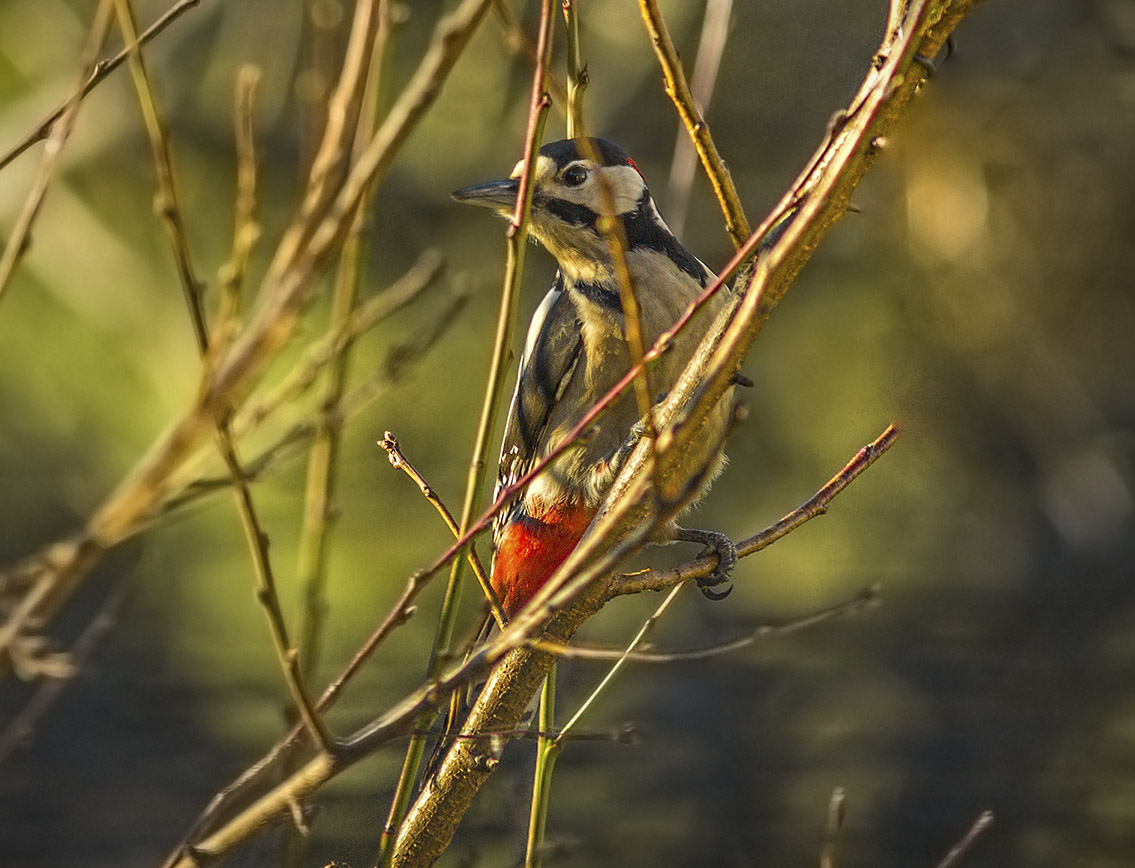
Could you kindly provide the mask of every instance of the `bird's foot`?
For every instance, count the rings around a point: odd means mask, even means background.
[[[674,540],[699,543],[705,547],[702,554],[715,554],[719,562],[711,575],[696,580],[699,589],[706,598],[716,601],[725,599],[732,591],[731,577],[738,558],[736,548],[732,540],[726,534],[716,531],[684,528],[678,527],[674,536]]]

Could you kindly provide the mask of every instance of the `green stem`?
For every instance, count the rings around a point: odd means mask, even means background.
[[[554,663],[545,679],[540,701],[538,721],[538,743],[529,828],[525,859],[525,868],[541,868],[545,849],[546,824],[550,798],[551,784],[555,763],[561,750],[561,740],[554,734],[555,720],[556,668]]]
[[[544,89],[551,46],[551,1],[543,0],[537,49],[538,64],[533,83],[524,150],[525,164],[520,183],[516,212],[507,233],[507,259],[488,380],[472,457],[470,461],[460,522],[460,536],[464,536],[483,494],[489,445],[494,432],[510,356],[531,206],[531,193],[537,153],[551,103]],[[379,865],[385,868],[391,864],[398,830],[409,808],[415,779],[425,750],[426,735],[415,734],[410,741],[380,844]],[[445,660],[450,657],[464,574],[464,558],[458,557],[453,561],[439,617],[428,667],[429,678],[436,678]],[[419,732],[426,730],[434,717],[431,713],[420,719],[415,729]]]

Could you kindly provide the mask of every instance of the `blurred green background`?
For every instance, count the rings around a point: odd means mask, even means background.
[[[819,520],[739,566],[735,594],[716,605],[689,591],[654,636],[663,648],[702,646],[835,603],[878,581],[883,607],[702,663],[631,667],[585,720],[594,731],[637,722],[642,743],[574,742],[558,764],[550,828],[560,865],[727,866],[814,864],[831,791],[844,786],[849,810],[838,862],[879,867],[935,864],[983,808],[998,816],[968,866],[1128,866],[1135,863],[1135,350],[1135,5],[1125,0],[992,0],[976,9],[854,199],[859,210],[838,224],[761,335],[747,365],[749,418],[730,443],[731,464],[695,521],[745,537],[800,503],[892,420],[904,438]],[[284,694],[230,497],[208,498],[121,548],[93,576],[54,631],[65,648],[109,594],[124,592],[114,627],[23,748],[0,767],[0,865],[16,867],[156,865],[215,791],[263,751],[281,731]],[[0,562],[7,563],[79,526],[192,394],[199,366],[164,236],[152,213],[153,169],[129,78],[122,69],[88,97],[22,267],[0,309]],[[454,286],[473,298],[433,353],[348,426],[331,567],[330,627],[320,682],[332,676],[390,605],[410,573],[443,549],[447,534],[427,504],[373,443],[388,428],[452,507],[457,508],[476,422],[503,259],[502,225],[450,203],[449,190],[510,172],[522,140],[529,71],[504,48],[498,20],[491,14],[379,192],[369,233],[367,295],[394,280],[426,248],[439,248],[449,264],[445,284],[363,340],[353,366],[356,382],[383,366],[390,348],[426,326]],[[333,1],[206,0],[155,42],[148,55],[171,129],[191,244],[213,291],[230,244],[233,187],[232,88],[240,64],[264,67],[256,114],[261,160],[259,274],[302,189],[333,61],[350,14]],[[738,0],[709,119],[754,224],[779,198],[862,79],[886,18],[884,1]],[[623,144],[646,173],[665,216],[676,125],[634,3],[582,2],[583,45],[592,80],[586,103],[590,130]],[[16,141],[68,92],[94,3],[6,0],[0,3],[0,149]],[[369,864],[402,752],[396,746],[357,767],[314,799],[321,808],[308,864]],[[510,865],[518,858],[526,816],[530,747],[517,743],[475,807],[445,864]],[[440,595],[436,588],[330,721],[346,733],[418,682]],[[294,564],[305,467],[296,458],[256,485],[290,617],[298,611]],[[715,203],[699,179],[682,240],[710,265],[721,265],[731,252]],[[443,3],[415,2],[394,46],[392,71],[399,86],[415,65]],[[623,642],[657,600],[619,599],[589,624],[582,641]],[[0,241],[9,233],[38,162],[33,151],[0,173]],[[663,5],[685,59],[695,54],[703,4]],[[571,711],[603,673],[597,665],[564,665],[562,707]],[[521,316],[529,316],[553,273],[547,255],[529,254]],[[30,689],[8,682],[0,694],[0,724],[27,702]],[[231,864],[271,863],[270,839]],[[300,338],[317,338],[328,317],[321,301]],[[137,2],[141,22],[153,21],[168,4]],[[246,451],[288,424],[278,419]]]

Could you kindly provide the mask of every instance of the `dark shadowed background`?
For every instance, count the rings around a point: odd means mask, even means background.
[[[747,363],[749,419],[732,437],[729,466],[695,521],[745,537],[799,504],[892,420],[904,433],[898,445],[836,501],[830,514],[738,566],[735,594],[717,605],[688,590],[654,635],[661,648],[702,646],[831,605],[881,582],[883,606],[705,662],[631,667],[584,721],[592,732],[636,722],[641,743],[573,742],[558,763],[550,825],[560,866],[765,866],[815,864],[832,788],[846,788],[848,814],[837,862],[849,866],[933,866],[984,808],[998,817],[966,865],[1123,867],[1135,864],[1135,35],[1135,5],[1123,0],[991,0],[976,9],[854,199],[858,208],[836,227],[772,318]],[[278,737],[285,695],[230,497],[217,494],[124,546],[94,574],[53,632],[64,648],[110,595],[119,595],[114,626],[23,747],[0,767],[0,866],[155,866],[214,792]],[[78,527],[192,394],[199,364],[167,246],[152,212],[154,172],[132,88],[123,68],[88,97],[23,265],[0,308],[0,562],[7,563]],[[319,683],[331,677],[390,605],[408,575],[442,550],[448,535],[423,498],[373,444],[389,428],[449,504],[458,507],[487,365],[504,253],[501,223],[450,202],[450,189],[507,175],[520,155],[529,71],[503,48],[499,21],[491,14],[377,196],[369,232],[367,293],[392,281],[426,248],[439,248],[449,265],[445,285],[365,338],[352,367],[357,380],[386,363],[388,349],[423,327],[451,284],[470,289],[473,299],[434,351],[348,426],[331,568],[330,629]],[[241,63],[264,67],[257,116],[262,165],[258,277],[302,187],[333,62],[349,15],[333,1],[205,0],[153,44],[148,56],[169,121],[193,253],[214,291],[230,242],[233,187],[232,86]],[[860,83],[887,17],[885,0],[738,0],[709,121],[755,225],[780,196]],[[586,102],[590,130],[623,144],[646,174],[665,217],[677,125],[634,3],[583,1],[583,48],[592,79]],[[0,149],[15,141],[68,92],[94,3],[6,0],[0,3]],[[322,791],[309,864],[370,864],[402,751],[384,750]],[[514,743],[444,864],[511,865],[526,822],[530,743]],[[330,719],[344,733],[419,682],[441,586]],[[299,606],[293,566],[305,467],[294,458],[255,486],[291,617]],[[712,267],[725,263],[731,248],[707,185],[699,179],[681,238]],[[400,86],[425,45],[441,4],[416,1],[395,43],[392,69]],[[588,627],[582,642],[624,642],[659,598],[618,599]],[[34,150],[0,173],[0,241],[7,237],[38,162]],[[703,4],[663,5],[685,59],[695,53]],[[562,710],[570,712],[603,673],[596,664],[563,665]],[[530,252],[520,315],[527,320],[553,273],[548,256]],[[0,693],[0,726],[28,700],[30,689],[7,681]],[[273,864],[265,845],[232,864]],[[303,338],[319,335],[327,312],[317,307]],[[167,5],[137,2],[143,24]],[[562,119],[551,117],[547,139],[563,135]]]

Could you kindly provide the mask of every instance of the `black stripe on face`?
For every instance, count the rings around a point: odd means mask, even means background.
[[[680,243],[666,227],[658,222],[649,192],[645,189],[636,210],[625,215],[623,219],[629,248],[643,247],[657,251],[667,256],[682,271],[689,275],[702,286],[706,286],[707,276],[704,268],[696,258],[682,247]]]
[[[568,225],[582,227],[595,227],[598,219],[598,214],[584,205],[553,197],[541,197],[538,207],[551,214]]]

